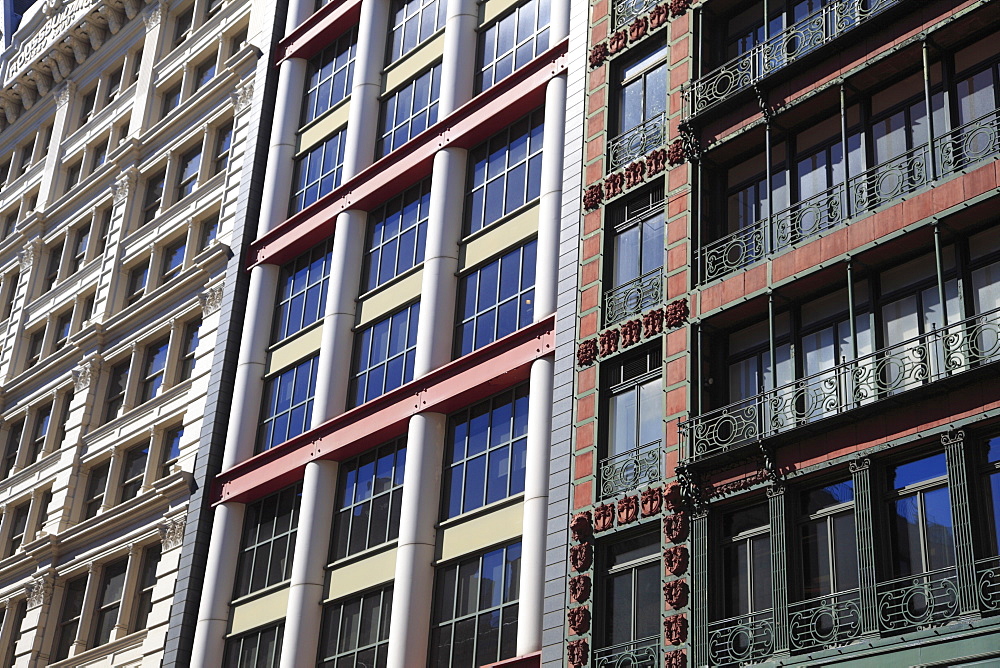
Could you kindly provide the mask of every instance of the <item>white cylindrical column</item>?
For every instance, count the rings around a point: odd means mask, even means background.
[[[325,578],[324,568],[328,560],[333,511],[336,501],[338,462],[324,460],[307,463],[305,470],[299,519],[300,530],[294,553],[280,664],[281,668],[295,668],[314,665],[317,660],[317,650],[320,637]]]
[[[539,221],[536,268],[534,316],[535,321],[547,318],[556,311],[558,274],[558,253],[563,171],[563,163],[566,91],[567,79],[563,73],[547,83],[544,117],[544,132],[542,165],[540,181]]]
[[[229,604],[235,581],[245,508],[243,503],[223,503],[216,507],[210,540],[210,547],[203,585],[203,596],[200,604],[191,658],[191,666],[221,666],[225,649],[224,638],[228,628]],[[233,549],[221,549],[225,546]]]
[[[477,60],[476,50],[478,41],[475,37],[479,19],[478,0],[449,0],[446,15],[446,27],[442,66],[442,79],[439,98],[439,118],[443,118],[472,98]]]
[[[423,665],[428,649],[433,593],[433,566],[441,482],[441,465],[446,426],[446,416],[438,413],[422,413],[411,418],[408,431],[406,473],[401,508],[387,664],[389,668],[411,668],[416,665]]]
[[[280,62],[276,98],[280,103],[275,107],[265,172],[265,185],[262,194],[258,234],[262,235],[282,222],[288,217],[293,171],[294,158],[297,148],[297,139],[308,64],[305,59],[291,58]]]

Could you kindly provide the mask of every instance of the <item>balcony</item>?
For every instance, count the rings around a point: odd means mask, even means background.
[[[604,317],[604,326],[608,327],[628,318],[641,315],[645,311],[662,304],[662,268],[658,267],[612,290],[605,293],[603,313]]]
[[[609,145],[609,173],[625,166],[648,154],[649,152],[665,145],[667,140],[667,114],[663,112],[610,140]]]
[[[995,111],[944,134],[931,144],[924,144],[848,179],[846,184],[840,183],[775,214],[707,244],[699,251],[700,279],[702,283],[727,276],[772,256],[785,252],[797,244],[817,237],[826,232],[846,225],[885,206],[899,202],[938,179],[945,179],[1000,155],[1000,113]]]
[[[619,494],[647,485],[658,483],[663,480],[661,469],[662,454],[661,441],[655,441],[633,450],[603,459],[599,467],[599,482],[600,496],[602,500],[614,497]]]
[[[774,631],[773,614],[771,610],[751,614],[717,621],[710,624],[708,631],[708,652],[709,664],[713,666],[755,663],[772,654],[774,650]]]
[[[1000,612],[1000,556],[993,556],[976,561],[976,590],[978,594],[980,607],[983,612]]]
[[[961,321],[912,339],[879,350],[872,354],[836,365],[826,370],[692,418],[679,426],[684,444],[683,456],[688,463],[718,458],[751,444],[883,401],[914,389],[946,380],[972,370],[1000,361],[1000,308]]]
[[[653,637],[634,641],[600,649],[594,650],[594,668],[657,668],[660,664],[660,649],[659,638]]]
[[[690,118],[734,97],[779,71],[858,27],[867,23],[891,7],[901,4],[904,0],[838,0],[825,6],[777,34],[758,44],[719,67],[687,85],[683,90],[686,118]],[[623,2],[616,4],[635,5],[640,2]]]
[[[955,568],[951,567],[918,575],[901,578],[879,584],[876,589],[878,618],[879,626],[884,632],[891,633],[903,632],[931,625],[940,624],[957,617],[959,610],[958,581]]]
[[[858,589],[838,593],[790,604],[788,609],[789,641],[792,652],[807,652],[827,647],[848,644],[861,636],[861,613]]]
[[[648,12],[663,0],[613,0],[613,30],[616,31],[630,24],[637,18]]]

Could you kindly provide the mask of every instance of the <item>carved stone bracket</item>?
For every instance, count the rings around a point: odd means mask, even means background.
[[[51,598],[53,583],[53,579],[51,573],[47,573],[35,576],[27,586],[27,606],[29,610],[47,604]]]
[[[254,82],[251,78],[238,82],[232,96],[234,107],[234,112],[239,113],[249,108],[252,102],[254,89]]]
[[[95,355],[83,361],[80,365],[73,369],[72,374],[74,382],[74,390],[78,393],[85,391],[89,388],[92,380],[99,371],[101,363],[101,358]]]
[[[224,290],[222,285],[216,285],[199,295],[199,299],[201,306],[203,315],[210,315],[218,311],[222,306]]]
[[[137,178],[136,172],[135,168],[129,168],[124,171],[112,185],[113,199],[114,203],[120,203],[125,201],[129,194],[134,188]]]
[[[183,542],[184,531],[186,524],[186,514],[180,514],[169,518],[165,518],[161,523],[159,529],[161,535],[162,549],[165,551],[179,547]]]

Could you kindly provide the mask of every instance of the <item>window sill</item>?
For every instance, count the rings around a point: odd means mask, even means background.
[[[540,202],[540,197],[528,202],[509,212],[495,221],[463,237],[460,241],[460,245],[465,245],[493,231],[499,227],[521,215],[532,208],[538,206]]]
[[[401,282],[410,276],[423,269],[423,261],[377,286],[359,295],[355,302],[360,303],[369,299],[388,289],[394,285]]]
[[[140,649],[147,632],[146,628],[135,632],[116,640],[79,652],[64,660],[55,663],[47,664],[52,668],[57,668],[81,665],[95,659],[111,654],[116,654],[135,649]]]
[[[231,608],[249,603],[267,596],[283,589],[290,587],[291,581],[290,577],[279,582],[260,589],[245,595],[232,599],[229,604]]]
[[[394,70],[399,68],[409,60],[416,57],[429,45],[434,43],[436,39],[444,34],[445,26],[437,30],[411,49],[403,54],[386,66],[383,70],[382,76],[383,80],[391,78],[391,74]],[[380,100],[386,96],[384,92]],[[391,41],[391,29],[389,38]]]

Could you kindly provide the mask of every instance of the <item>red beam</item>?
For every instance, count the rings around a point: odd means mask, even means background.
[[[299,212],[252,243],[248,255],[248,264],[285,264],[333,235],[337,214],[350,209],[370,210],[428,175],[435,153],[445,147],[472,148],[544,102],[545,90],[548,81],[566,69],[565,54],[568,43],[564,40],[506,79],[470,101],[441,121],[366,169],[307,208]]]
[[[449,413],[508,388],[527,379],[532,361],[554,352],[554,316],[550,316],[442,367],[420,378],[330,420],[318,427],[239,464],[215,477],[212,495],[213,502],[250,502],[302,479],[304,467],[308,462],[323,459],[342,461],[405,433],[410,417],[421,412]]]
[[[276,64],[288,58],[310,59],[352,27],[359,21],[361,0],[333,0],[313,14],[289,34],[279,41],[276,51]]]

